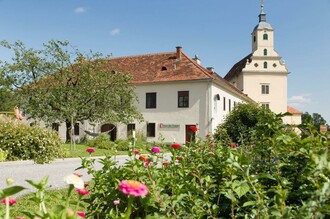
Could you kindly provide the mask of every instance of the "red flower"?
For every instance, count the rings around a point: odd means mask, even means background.
[[[85,218],[86,217],[85,213],[81,211],[77,211],[77,215],[83,218]]]
[[[133,153],[136,155],[140,154],[140,151],[138,150],[133,150]]]
[[[195,126],[189,126],[189,130],[195,132],[197,132],[198,128]]]
[[[89,184],[88,183],[84,183],[84,187],[87,187]]]
[[[9,198],[8,201],[10,206],[15,204],[18,202],[14,199]],[[6,198],[4,198],[4,200],[3,198],[1,202],[4,204],[6,204]]]
[[[180,144],[176,143],[174,143],[170,146],[174,149],[180,149],[181,148]]]
[[[236,144],[232,143],[231,142],[230,147],[236,149],[237,148]]]
[[[88,195],[90,192],[86,189],[77,189],[76,191],[81,195]]]
[[[86,152],[90,153],[90,154],[95,152],[95,149],[90,147],[91,148],[87,148],[86,151]]]
[[[180,156],[179,155],[176,159],[180,161],[182,160],[182,157]]]
[[[194,173],[190,173],[190,176],[194,177],[196,175]]]
[[[139,159],[145,162],[148,162],[148,158],[147,158],[143,156],[139,156]]]
[[[166,161],[165,160],[162,164],[164,165],[162,166],[166,166],[169,165],[170,162]]]
[[[210,138],[211,136],[210,132],[209,134],[208,132],[206,135],[206,138]]]

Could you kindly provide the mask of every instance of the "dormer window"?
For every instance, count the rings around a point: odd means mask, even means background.
[[[161,69],[161,71],[166,71],[167,69],[164,65]]]
[[[267,49],[264,49],[263,54],[264,52],[264,56],[267,56]]]
[[[263,34],[263,40],[268,40],[268,34],[264,33],[266,34]]]
[[[253,42],[256,42],[256,36],[253,36]]]

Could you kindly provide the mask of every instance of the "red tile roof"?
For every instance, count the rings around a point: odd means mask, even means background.
[[[139,84],[161,82],[187,81],[196,80],[211,80],[220,85],[220,86],[250,102],[255,102],[240,91],[240,90],[214,72],[208,70],[200,65],[184,53],[182,51],[179,60],[177,52],[168,52],[166,53],[160,53],[150,54],[112,58],[109,59],[111,67],[117,72],[128,73],[133,76],[132,84]]]
[[[287,112],[293,114],[304,114],[302,112],[298,111],[299,110],[292,108],[294,107],[287,106]]]

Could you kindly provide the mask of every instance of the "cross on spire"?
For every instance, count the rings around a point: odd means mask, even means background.
[[[260,2],[261,6],[261,11],[259,17],[259,22],[266,22],[266,14],[264,12],[264,0],[261,0],[261,4]]]

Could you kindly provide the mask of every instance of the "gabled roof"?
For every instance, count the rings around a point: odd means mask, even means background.
[[[112,69],[118,72],[131,74],[133,77],[132,84],[140,84],[164,82],[192,81],[195,80],[210,80],[232,93],[233,93],[250,102],[255,102],[237,88],[214,72],[211,71],[203,67],[184,53],[180,50],[178,51],[163,53],[147,54],[143,55],[129,56],[114,58],[110,58],[109,61]]]
[[[294,108],[290,106],[287,106],[287,112],[291,114],[303,114],[303,113]]]
[[[235,64],[225,76],[224,79],[229,81],[231,79],[239,75],[245,67],[247,62],[247,60],[251,61],[251,59],[252,53],[251,53]]]

